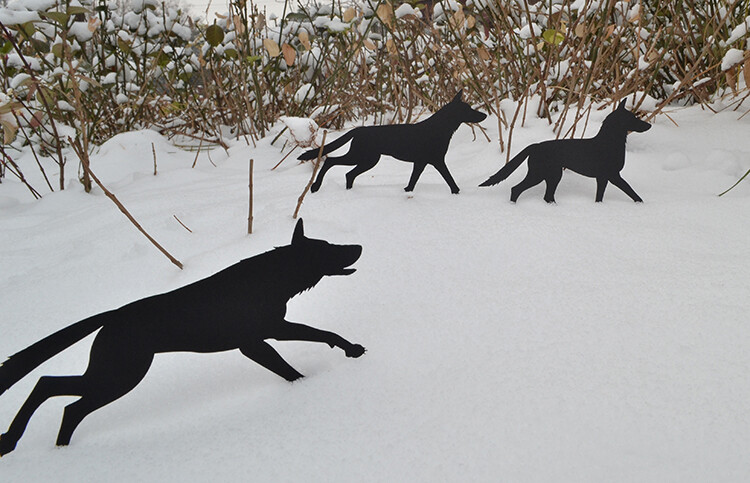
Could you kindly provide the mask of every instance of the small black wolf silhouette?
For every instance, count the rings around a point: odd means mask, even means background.
[[[563,168],[567,168],[585,176],[595,178],[597,182],[596,201],[601,203],[608,181],[618,187],[636,202],[643,201],[624,179],[619,175],[624,166],[626,138],[629,131],[642,132],[649,130],[652,125],[639,119],[630,111],[625,108],[625,101],[622,101],[616,110],[606,117],[597,135],[592,138],[582,139],[563,139],[546,141],[528,146],[506,164],[495,174],[478,186],[492,186],[504,180],[528,158],[528,173],[522,181],[511,189],[510,201],[515,202],[521,193],[543,181],[547,182],[544,200],[551,204],[555,202],[554,194],[563,174]]]
[[[445,163],[445,158],[452,135],[462,123],[475,123],[483,121],[487,115],[473,109],[470,105],[462,101],[462,94],[460,90],[450,102],[428,118],[415,124],[402,124],[356,127],[331,143],[325,145],[322,152],[323,156],[352,140],[349,151],[342,156],[326,158],[311,188],[312,193],[318,191],[328,170],[335,165],[355,166],[346,175],[346,188],[350,190],[356,177],[374,167],[382,155],[389,155],[397,159],[414,163],[412,174],[404,191],[411,192],[427,164],[433,165],[442,176],[454,194],[458,194],[459,190]],[[310,149],[297,158],[301,160],[315,159],[318,155],[319,149]]]
[[[181,351],[207,353],[239,349],[244,355],[288,381],[304,377],[284,360],[265,339],[323,342],[342,349],[348,357],[360,357],[365,351],[363,346],[351,343],[337,334],[285,320],[286,304],[295,295],[314,286],[326,275],[351,275],[356,269],[349,267],[361,257],[361,245],[338,245],[305,237],[301,218],[295,228],[291,244],[244,260],[209,277],[170,292],[142,299],[117,309],[93,316],[58,331],[10,357],[0,367],[0,394],[48,359],[100,328],[91,348],[89,366],[81,376],[41,377],[5,433],[0,436],[0,457],[14,450],[35,410],[47,399],[56,396],[81,396],[65,408],[56,445],[68,445],[74,431],[85,416],[128,393],[144,378],[156,353]]]

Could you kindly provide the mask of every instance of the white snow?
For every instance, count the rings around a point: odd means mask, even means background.
[[[183,40],[187,41],[192,40],[193,34],[190,28],[180,24],[174,23],[171,28],[171,31],[177,35]]]
[[[8,8],[0,8],[0,22],[7,26],[20,25],[29,22],[39,21],[41,19],[36,11],[16,10]]]
[[[31,11],[31,10],[42,11],[46,11],[57,5],[58,0],[13,0],[8,3],[8,7],[12,9],[19,10],[25,9]]]
[[[325,28],[331,32],[342,32],[346,30],[351,27],[351,23],[345,22],[338,17],[331,18],[323,16],[319,16],[314,19],[313,25],[318,28]]]
[[[322,133],[320,133],[318,124],[313,119],[291,116],[281,116],[278,120],[288,128],[287,136],[296,146],[305,147],[317,147],[322,140]]]
[[[572,11],[580,11],[585,9],[585,15],[590,15],[597,11],[600,7],[600,2],[595,0],[594,1],[588,0],[575,0],[570,7]]]
[[[314,89],[312,84],[307,83],[302,85],[301,85],[295,93],[294,98],[296,103],[301,103],[305,101]]]
[[[111,72],[107,74],[106,74],[102,80],[101,83],[104,85],[112,84],[116,83],[117,79],[117,73],[115,72]]]
[[[542,27],[535,23],[529,25],[528,24],[523,27],[517,32],[519,36],[523,39],[529,39],[533,37],[538,37],[542,35],[543,31]],[[533,28],[533,34],[531,33]]]
[[[722,71],[727,70],[740,63],[744,61],[744,52],[741,50],[733,48],[729,48],[722,60],[721,67]]]
[[[89,40],[93,37],[93,32],[89,28],[88,22],[73,22],[69,29],[69,33],[73,35],[80,42],[85,42]]]
[[[69,112],[74,112],[75,108],[70,104],[67,101],[61,100],[57,102],[57,105],[58,109]]]
[[[395,17],[400,19],[409,15],[411,15],[417,18],[422,18],[421,12],[413,7],[407,3],[402,3],[394,12]]]
[[[22,73],[17,74],[11,79],[10,84],[10,89],[15,89],[24,84],[30,79],[31,79],[31,75],[22,72]]]
[[[742,23],[734,27],[729,37],[726,42],[727,44],[731,44],[743,37],[747,34],[748,26],[750,23],[750,16],[748,16]]]
[[[748,481],[750,436],[750,327],[748,323],[750,270],[750,183],[745,181],[723,197],[716,197],[750,168],[750,117],[728,109],[717,114],[695,107],[659,116],[650,132],[630,135],[624,177],[646,201],[637,205],[611,185],[603,203],[594,203],[595,181],[566,171],[552,206],[542,202],[543,186],[526,191],[515,205],[508,202],[509,189],[525,175],[524,166],[497,187],[477,187],[505,161],[497,146],[497,119],[482,122],[493,142],[463,125],[453,138],[446,162],[463,191],[454,196],[433,168],[426,169],[413,194],[403,193],[412,166],[386,157],[345,191],[344,167],[330,169],[320,192],[306,196],[301,211],[308,236],[364,246],[355,275],[329,278],[290,302],[288,319],[335,331],[369,350],[356,361],[325,345],[274,342],[275,347],[308,378],[290,385],[239,354],[159,354],[144,381],[131,393],[86,418],[67,447],[55,450],[54,441],[66,398],[53,399],[38,409],[16,451],[0,460],[3,481],[328,481],[615,481]],[[87,195],[78,182],[74,155],[68,156],[66,191],[47,194],[37,202],[9,173],[0,185],[0,359],[73,322],[146,296],[171,290],[289,241],[294,223],[290,217],[312,169],[290,157],[274,171],[269,170],[285,155],[269,144],[282,124],[255,148],[236,141],[226,153],[220,147],[200,156],[175,148],[152,130],[117,135],[92,155],[92,169],[151,234],[186,265],[180,272],[139,234],[97,187]],[[40,375],[80,374],[85,368],[91,336],[46,363],[0,397],[0,432],[6,428]],[[516,128],[511,151],[554,136],[546,123],[529,115],[526,126]],[[247,235],[248,159],[255,159],[254,235]],[[36,189],[44,187],[32,156],[17,159]],[[594,135],[606,111],[593,111],[585,136]],[[52,164],[44,163],[52,180],[57,176]],[[154,149],[159,174],[153,176]]]
[[[37,71],[41,70],[41,63],[39,59],[34,57],[24,56],[23,57],[18,54],[14,52],[7,55],[6,61],[8,66],[20,69],[24,68],[28,64],[31,69]]]

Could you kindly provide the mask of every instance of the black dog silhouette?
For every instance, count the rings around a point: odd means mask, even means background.
[[[596,201],[601,203],[608,181],[618,187],[636,202],[643,201],[624,179],[619,175],[624,166],[626,138],[629,131],[642,132],[649,130],[652,125],[639,119],[630,111],[625,108],[625,101],[622,101],[616,110],[606,117],[597,135],[593,138],[552,140],[530,145],[512,159],[495,174],[478,186],[489,186],[497,184],[508,177],[528,156],[528,173],[522,181],[511,189],[510,201],[515,202],[522,192],[546,180],[544,200],[550,203],[555,202],[554,195],[563,173],[563,168],[567,168],[585,176],[595,178],[597,182]]]
[[[425,120],[415,124],[403,124],[357,127],[325,146],[321,154],[325,155],[352,140],[349,151],[343,156],[326,158],[311,188],[312,193],[319,190],[326,172],[335,165],[355,166],[346,175],[346,188],[350,190],[356,177],[374,167],[382,155],[389,155],[397,159],[414,163],[410,179],[404,191],[411,192],[428,163],[435,167],[455,194],[460,192],[445,163],[445,157],[452,135],[462,123],[473,123],[480,122],[486,118],[486,114],[472,109],[470,105],[462,101],[462,93],[460,90],[452,101]],[[301,160],[315,159],[318,155],[319,149],[310,149],[297,158]]]
[[[5,433],[0,436],[0,455],[5,455],[14,449],[34,411],[48,398],[56,396],[81,396],[78,400],[65,407],[56,445],[67,445],[74,431],[85,416],[131,391],[145,376],[156,353],[182,351],[206,353],[239,349],[244,355],[288,381],[304,377],[284,360],[264,339],[322,342],[341,348],[348,357],[359,357],[366,351],[361,345],[353,344],[336,334],[285,320],[286,304],[295,295],[314,286],[326,275],[349,275],[356,270],[348,267],[359,259],[362,249],[361,245],[338,245],[305,237],[301,218],[295,228],[291,244],[244,260],[207,278],[167,293],[152,296],[86,319],[62,329],[8,358],[0,368],[0,394],[46,360],[100,328],[91,348],[88,368],[82,376],[41,377]]]

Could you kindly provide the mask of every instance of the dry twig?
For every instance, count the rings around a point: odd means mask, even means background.
[[[298,215],[300,209],[305,196],[311,187],[319,168],[323,150],[324,149],[327,132],[324,129],[322,141],[318,151],[318,155],[315,163],[311,177],[302,193],[298,199],[297,205],[292,218],[296,219]]]

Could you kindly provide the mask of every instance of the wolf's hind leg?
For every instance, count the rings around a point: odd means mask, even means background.
[[[242,354],[283,378],[291,382],[304,376],[296,370],[280,356],[273,347],[267,343],[261,340],[254,340],[246,343],[239,347]]]
[[[311,192],[317,192],[321,186],[325,175],[330,168],[337,165],[348,165],[352,166],[357,164],[355,160],[348,153],[343,156],[337,157],[327,157],[323,163],[314,182],[311,186]]]
[[[608,179],[604,177],[596,177],[597,184],[597,188],[595,202],[602,202],[603,200],[604,193],[608,183]]]
[[[635,202],[644,202],[640,197],[624,179],[618,174],[610,178],[610,182],[619,188],[629,196]]]
[[[59,377],[45,376],[40,378],[36,385],[27,399],[22,406],[12,422],[7,432],[0,436],[0,456],[4,455],[12,451],[23,434],[31,417],[36,410],[43,402],[52,397],[59,396],[70,396],[81,395],[80,387],[81,376],[69,376]]]
[[[106,398],[98,397],[85,396],[80,399],[66,406],[64,410],[63,417],[56,441],[56,446],[67,446],[70,442],[73,433],[78,426],[87,415],[102,407],[112,401],[119,398],[119,396]]]
[[[412,171],[407,186],[403,189],[407,192],[411,192],[413,191],[418,180],[427,165],[424,163],[420,163],[414,162]]]
[[[361,174],[373,168],[377,163],[380,158],[379,152],[374,154],[362,154],[358,159],[359,161],[354,168],[346,174],[346,189],[351,189],[355,178]]]
[[[511,189],[510,202],[516,202],[518,198],[523,192],[532,187],[542,182],[544,179],[543,177],[532,173],[531,168],[526,177],[519,183]]]
[[[56,444],[60,446],[69,444],[73,432],[87,415],[127,394],[141,382],[150,368],[154,355],[150,350],[126,343],[118,330],[108,330],[106,326],[97,336],[92,347],[88,367],[79,382],[81,398],[65,408]]]
[[[65,407],[63,417],[57,439],[56,445],[60,446],[69,445],[73,432],[87,415],[120,398],[132,390],[143,379],[149,367],[140,367],[139,370],[124,374],[115,373],[105,378],[98,378],[94,381],[84,379],[83,383],[86,385],[81,398]]]
[[[562,177],[562,167],[560,169],[548,174],[545,180],[546,184],[546,189],[544,199],[547,203],[555,203],[554,194],[555,196],[556,189]]]

